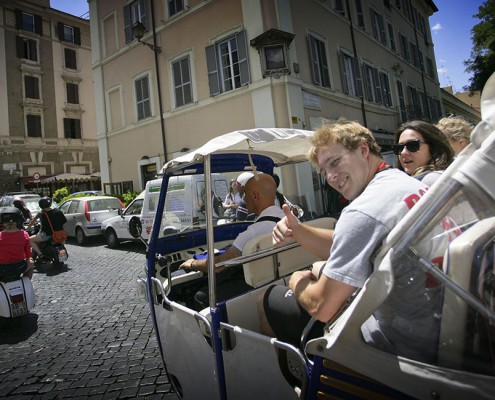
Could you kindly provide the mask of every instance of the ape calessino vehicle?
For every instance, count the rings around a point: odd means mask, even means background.
[[[149,244],[146,276],[137,280],[149,302],[159,345],[166,370],[179,399],[289,399],[342,398],[493,399],[495,392],[495,277],[494,272],[495,216],[495,79],[494,76],[483,92],[483,120],[472,133],[472,142],[387,237],[376,257],[375,269],[363,287],[336,318],[328,323],[322,335],[309,341],[304,334],[299,347],[260,334],[256,303],[258,292],[271,282],[284,283],[293,270],[309,267],[316,260],[295,243],[281,248],[272,248],[269,234],[248,242],[241,257],[225,263],[232,268],[243,268],[245,277],[252,290],[224,301],[216,302],[214,263],[209,263],[209,290],[210,308],[200,311],[193,310],[192,298],[198,287],[205,284],[206,278],[199,272],[180,274],[174,272],[183,261],[206,251],[211,254],[231,243],[247,223],[217,225],[211,213],[207,213],[206,223],[169,235],[160,224],[161,218],[155,219]],[[204,174],[207,194],[211,189],[210,174],[256,169],[269,174],[275,167],[304,161],[312,132],[287,129],[254,129],[226,134],[212,140],[199,149],[169,162],[162,168],[163,184],[156,215],[164,213],[168,179],[175,175]],[[383,351],[366,343],[361,330],[364,322],[378,309],[401,297],[401,288],[395,285],[394,274],[405,272],[400,267],[413,264],[406,273],[422,277],[430,286],[431,306],[422,310],[436,321],[434,338],[438,344],[428,361],[405,357]],[[330,218],[318,218],[304,223],[331,228],[334,221]],[[207,210],[212,208],[211,199],[206,198]]]

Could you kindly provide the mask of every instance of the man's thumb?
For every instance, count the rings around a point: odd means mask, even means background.
[[[294,218],[295,217],[290,209],[290,208],[287,204],[283,204],[282,208],[288,220],[290,220],[290,218]]]

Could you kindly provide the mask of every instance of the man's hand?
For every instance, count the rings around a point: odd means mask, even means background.
[[[289,281],[289,287],[295,294],[298,288],[300,292],[310,281],[316,281],[317,279],[314,275],[310,270],[304,270],[302,271],[297,271],[292,274]],[[298,285],[300,285],[299,289]]]
[[[274,246],[278,246],[286,242],[293,240],[293,231],[300,223],[296,216],[291,212],[289,206],[285,203],[282,208],[286,216],[280,220],[276,225],[273,230],[272,235],[272,242]]]
[[[181,264],[179,268],[182,269],[193,270],[192,265],[195,260],[193,258],[189,259]]]

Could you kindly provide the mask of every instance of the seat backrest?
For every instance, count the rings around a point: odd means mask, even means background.
[[[493,245],[486,245],[495,240],[495,216],[477,222],[449,244],[444,257],[443,268],[444,272],[450,277],[462,288],[479,298],[483,294],[477,293],[478,289],[480,276],[485,273],[481,270],[486,267],[487,257],[492,259],[489,273],[493,274]],[[439,361],[440,365],[452,368],[461,368],[465,363],[466,343],[471,343],[473,338],[467,337],[474,332],[469,333],[468,329],[469,321],[468,304],[457,296],[450,290],[446,289],[444,297],[440,332],[439,353]]]
[[[243,264],[245,280],[247,284],[253,287],[258,287],[279,278],[287,275],[295,271],[309,266],[314,262],[320,260],[300,246],[294,248],[283,250],[273,255],[269,255],[253,261]],[[249,240],[243,248],[243,255],[252,254],[261,250],[265,250],[272,247],[272,234],[268,233]],[[307,225],[320,228],[332,229],[335,224],[335,218],[326,217],[306,222]]]

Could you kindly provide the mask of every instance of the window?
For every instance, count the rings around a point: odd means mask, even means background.
[[[35,115],[29,114],[27,115],[26,116],[26,120],[27,136],[30,137],[42,137],[41,119],[41,115]]]
[[[81,39],[80,28],[75,27],[63,24],[64,23],[59,22],[57,25],[58,35],[59,40],[64,42],[73,43],[79,45],[81,44]]]
[[[378,104],[382,103],[382,97],[380,84],[379,79],[378,70],[370,65],[364,64],[365,81],[366,91],[366,98],[367,100]]]
[[[377,13],[375,10],[371,9],[370,12],[372,24],[373,34],[374,38],[382,43],[386,44],[386,37],[384,23],[383,16]]]
[[[429,109],[427,96],[425,93],[421,92],[418,93],[420,102],[421,116],[426,119],[430,117],[429,113]]]
[[[147,118],[151,116],[151,103],[149,89],[149,79],[147,75],[135,80],[134,84],[135,88],[135,93],[137,113],[137,120],[139,121]]]
[[[431,58],[427,57],[427,72],[430,77],[434,79],[435,78],[435,74],[434,69],[433,62]]]
[[[16,20],[16,29],[34,33],[42,36],[42,19],[40,16],[28,13],[18,9],[15,10]]]
[[[401,50],[401,54],[404,60],[410,62],[409,46],[407,38],[402,34],[400,32],[399,37],[400,35]]]
[[[66,118],[64,118],[64,137],[67,139],[81,139],[81,123],[80,119]]]
[[[190,60],[188,55],[172,63],[172,67],[174,84],[175,102],[177,108],[186,104],[192,103],[193,99],[192,92],[192,86],[190,68]]]
[[[37,41],[30,39],[17,36],[16,43],[17,57],[33,61],[38,61],[37,50]]]
[[[387,74],[383,72],[380,72],[379,77],[380,75],[380,81],[382,92],[382,94],[383,104],[388,107],[392,107],[392,102],[391,91],[390,87],[389,78]]]
[[[409,105],[410,103],[413,107],[414,112],[412,117],[415,118],[421,118],[421,108],[418,93],[416,89],[408,85],[408,87],[407,85]]]
[[[35,31],[35,26],[34,15],[23,12],[22,13],[22,29],[26,31],[33,32]]]
[[[362,82],[360,70],[358,62],[356,58],[349,55],[342,51],[339,52],[341,73],[343,88],[344,93],[354,95],[352,96],[362,97]]]
[[[39,84],[39,78],[27,75],[25,75],[24,78],[25,98],[38,99],[40,99]]]
[[[246,34],[244,30],[235,35],[219,42],[206,48],[206,54],[208,73],[210,91],[210,95],[216,95],[220,93],[229,91],[246,85],[250,82],[249,73],[249,68],[247,55]]]
[[[395,38],[394,28],[392,23],[387,21],[389,38],[390,43],[390,47],[393,51],[397,51],[396,43]]]
[[[65,48],[64,50],[65,58],[65,68],[69,69],[73,69],[75,70],[77,69],[77,65],[76,52],[74,49]]]
[[[182,0],[167,0],[168,6],[168,13],[169,17],[171,17],[176,14],[184,10],[184,1]]]
[[[310,49],[312,67],[313,77],[314,83],[321,86],[330,88],[330,82],[329,69],[326,52],[325,45],[323,41],[318,39],[312,35],[309,35]]]
[[[67,99],[67,103],[74,104],[79,104],[78,84],[72,83],[66,83]]]
[[[356,22],[357,26],[362,27],[360,28],[365,28],[364,13],[363,15],[362,1],[360,0],[355,0],[356,18]]]
[[[400,119],[401,123],[403,123],[407,121],[407,113],[404,94],[402,83],[403,82],[397,81],[397,90],[399,103]]]
[[[412,62],[415,67],[420,68],[420,60],[419,56],[418,47],[414,44],[411,42],[410,41],[410,45]]]
[[[135,39],[132,34],[132,28],[135,23],[140,22],[147,28],[147,4],[145,0],[135,0],[124,7],[125,38],[127,44]]]
[[[344,0],[334,0],[334,10],[343,15],[345,15]]]

